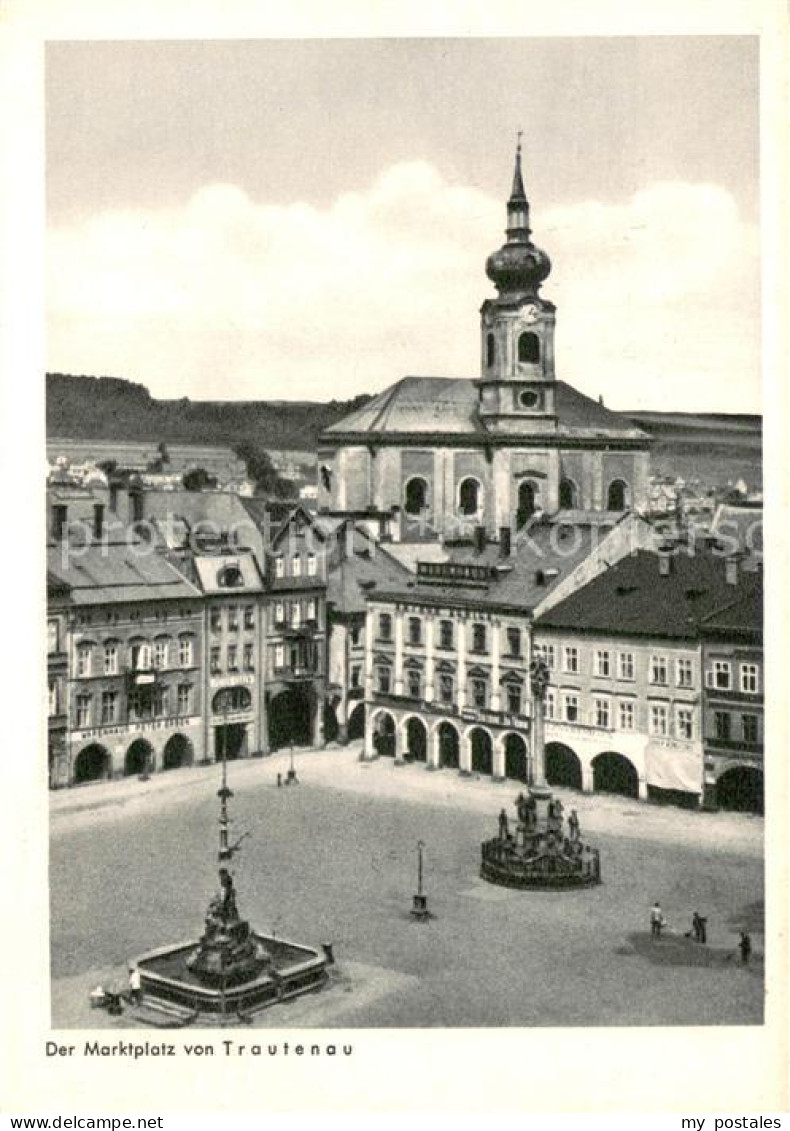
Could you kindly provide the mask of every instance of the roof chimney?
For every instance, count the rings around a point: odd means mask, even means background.
[[[474,529],[474,547],[476,553],[481,554],[484,552],[486,544],[486,528],[482,525],[477,525]]]
[[[104,505],[97,503],[94,507],[93,535],[96,540],[101,540],[104,529]]]
[[[734,586],[738,584],[738,575],[739,571],[738,566],[739,564],[737,555],[733,555],[725,559],[725,579],[727,584]]]
[[[672,555],[666,552],[661,552],[659,555],[659,568],[660,576],[665,577],[669,576],[672,573],[673,561]]]
[[[512,532],[510,526],[501,527],[499,532],[500,536],[500,558],[507,558],[511,556],[512,552]]]

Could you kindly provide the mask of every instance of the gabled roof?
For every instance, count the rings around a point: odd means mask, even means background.
[[[681,551],[672,557],[669,574],[661,575],[659,554],[643,550],[623,559],[573,594],[537,618],[534,628],[560,628],[570,631],[597,632],[603,635],[649,636],[655,638],[693,638],[698,635],[700,623],[711,613],[734,600],[754,595],[760,588],[759,575],[741,571],[736,585],[729,584],[726,578],[724,557],[706,550],[697,549],[693,554]]]
[[[323,434],[328,439],[338,436],[357,435],[371,440],[378,436],[433,434],[476,436],[483,440],[492,435],[478,416],[478,391],[474,379],[407,376],[340,421],[330,426]],[[648,435],[622,417],[562,381],[556,381],[557,437],[604,438],[650,441]],[[523,435],[530,435],[527,424]]]
[[[701,626],[703,632],[719,635],[726,633],[756,635],[761,635],[763,630],[763,587],[758,581],[747,593],[739,595],[736,599],[722,606],[702,619]]]
[[[327,600],[340,613],[364,613],[367,595],[374,593],[376,589],[389,589],[403,587],[413,579],[413,574],[391,556],[387,549],[356,528],[351,538],[344,541],[344,553],[329,564],[327,576]]]

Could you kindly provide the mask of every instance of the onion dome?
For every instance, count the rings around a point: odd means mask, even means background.
[[[486,273],[495,285],[500,294],[535,294],[551,272],[551,263],[547,254],[530,241],[529,205],[524,188],[521,167],[521,144],[519,140],[517,148],[512,190],[507,206],[507,241],[501,248],[490,255],[486,262]]]

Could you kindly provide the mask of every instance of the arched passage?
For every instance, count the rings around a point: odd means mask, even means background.
[[[124,763],[124,774],[128,776],[143,773],[154,767],[154,749],[147,740],[141,738],[134,741],[127,750]]]
[[[607,509],[611,511],[621,511],[625,510],[628,504],[628,493],[627,484],[622,480],[618,479],[611,482],[608,489],[607,500]]]
[[[309,745],[311,741],[311,729],[312,705],[309,693],[304,687],[294,686],[274,696],[270,702],[268,715],[270,748],[275,749],[292,745]]]
[[[175,734],[168,739],[163,751],[163,769],[166,770],[179,768],[192,765],[194,761],[194,749],[189,739],[180,734]]]
[[[405,731],[406,741],[406,753],[416,761],[425,762],[427,758],[427,731],[423,722],[414,716],[407,720]]]
[[[439,765],[443,768],[459,768],[459,753],[460,745],[458,733],[455,727],[448,722],[442,722],[438,727],[439,747]]]
[[[470,732],[471,756],[471,767],[474,773],[493,774],[493,746],[490,734],[484,729],[477,727]]]
[[[106,779],[111,776],[111,758],[109,752],[102,746],[98,744],[93,744],[83,749],[78,755],[74,764],[74,783],[77,784]]]
[[[334,706],[327,703],[323,709],[323,720],[324,738],[325,742],[332,742],[337,740],[339,732],[339,726],[336,712]]]
[[[386,712],[381,712],[373,718],[373,745],[376,753],[383,756],[394,757],[396,753],[396,725],[392,716]]]
[[[408,480],[405,487],[404,508],[407,515],[418,516],[428,506],[428,484],[424,478],[417,476]]]
[[[581,764],[579,758],[571,748],[561,743],[548,743],[546,747],[546,776],[548,784],[563,786],[578,789],[582,789],[582,777]]]
[[[615,752],[605,752],[595,757],[592,762],[593,776],[593,787],[596,792],[608,792],[636,798],[638,794],[638,774],[632,763],[622,755]]]
[[[725,771],[718,779],[716,785],[716,801],[720,808],[736,811],[762,813],[764,809],[764,781],[762,771],[753,767],[738,766]]]
[[[348,722],[348,737],[350,741],[360,739],[364,737],[365,721],[365,707],[364,703],[358,703],[354,708],[349,717]]]
[[[517,507],[516,521],[517,529],[523,527],[532,516],[536,509],[536,493],[534,484],[526,479],[519,485]]]
[[[525,740],[519,734],[511,733],[506,735],[504,743],[505,759],[505,777],[526,783],[527,778],[527,748]]]

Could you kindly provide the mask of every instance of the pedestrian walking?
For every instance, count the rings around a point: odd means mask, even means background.
[[[129,997],[132,1005],[139,1005],[142,1001],[141,978],[139,968],[135,966],[129,968],[128,980],[129,986]]]
[[[282,776],[281,772],[277,772],[277,787],[280,788],[282,787]]]
[[[499,815],[499,835],[501,840],[507,840],[509,835],[507,811],[503,808],[502,808]]]
[[[707,940],[707,918],[701,916],[695,910],[692,921],[692,928],[694,935],[696,941],[702,944],[706,944]]]
[[[658,940],[661,936],[661,931],[665,924],[665,920],[659,903],[657,900],[652,907],[650,913],[651,937]]]
[[[750,936],[747,932],[741,932],[740,935],[739,948],[741,956],[741,961],[744,965],[748,964],[751,953],[752,947]]]

